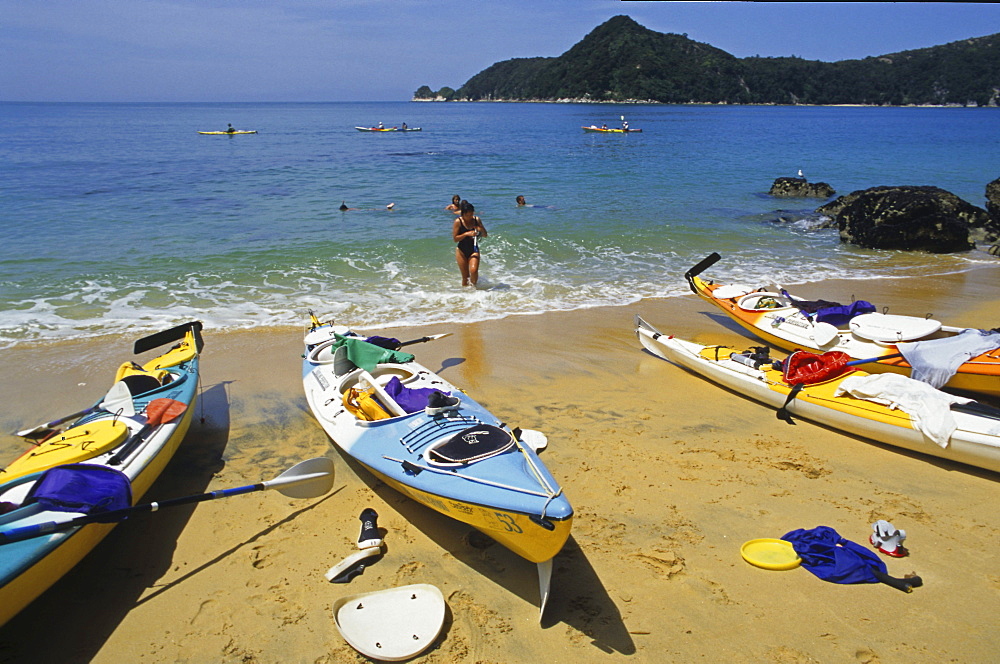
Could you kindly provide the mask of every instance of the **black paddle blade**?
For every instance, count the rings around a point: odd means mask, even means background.
[[[789,404],[793,401],[798,394],[804,387],[804,383],[798,383],[790,391],[782,407],[777,410],[776,414],[776,418],[787,423],[787,424],[794,425],[796,424],[787,408]]]
[[[196,347],[200,354],[203,346],[203,341],[200,334],[203,327],[201,321],[191,321],[137,340],[134,345],[134,354],[139,354],[184,338],[187,332],[191,330],[194,332]]]
[[[1000,409],[974,401],[966,403],[954,403],[950,405],[950,410],[1000,420]]]
[[[698,275],[713,265],[721,259],[721,255],[716,252],[714,252],[700,262],[687,271],[684,276],[688,279]]]

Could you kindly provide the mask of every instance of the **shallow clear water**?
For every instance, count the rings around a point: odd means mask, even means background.
[[[794,283],[819,278],[904,275],[960,270],[991,259],[980,252],[950,256],[863,250],[840,244],[835,231],[769,222],[778,214],[803,219],[823,200],[771,198],[766,194],[774,178],[803,171],[810,180],[829,182],[840,194],[877,185],[936,185],[980,206],[1000,159],[999,116],[995,109],[758,107],[397,103],[265,104],[0,104],[0,191],[4,236],[0,249],[0,345],[122,332],[151,331],[195,317],[213,328],[300,325],[308,309],[358,327],[482,320],[509,315],[615,304],[686,292],[682,273],[712,250],[724,255],[711,274],[730,281]],[[480,290],[461,289],[450,233],[453,216],[443,210],[455,192],[474,203],[490,234],[483,242]],[[581,125],[619,123],[622,114],[641,135],[584,134]],[[379,123],[424,128],[422,132],[375,134],[352,129]],[[203,136],[196,131],[222,129],[229,123],[258,135]],[[518,193],[539,207],[516,208]],[[339,212],[341,201],[361,210]]]

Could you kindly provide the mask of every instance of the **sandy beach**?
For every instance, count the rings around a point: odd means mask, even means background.
[[[366,331],[406,339],[448,331],[453,336],[411,348],[419,361],[461,387],[509,424],[543,431],[550,441],[542,457],[577,511],[572,536],[555,561],[551,598],[540,626],[535,567],[457,523],[402,497],[337,452],[307,409],[300,377],[302,329],[220,333],[207,328],[198,416],[180,450],[144,500],[163,499],[268,480],[301,460],[325,454],[336,462],[335,490],[322,498],[297,501],[266,491],[184,507],[123,523],[66,577],[0,630],[0,662],[363,662],[335,629],[330,607],[338,597],[414,583],[432,583],[442,590],[448,606],[443,634],[417,663],[584,662],[992,662],[1000,648],[996,614],[1000,608],[1000,476],[838,433],[800,420],[793,427],[777,420],[773,412],[642,351],[632,329],[635,313],[665,331],[694,341],[749,346],[759,343],[690,294],[628,306],[508,318],[483,323]],[[132,338],[105,344],[75,342],[0,351],[0,426],[8,432],[87,406],[105,393],[116,365],[130,358]],[[824,525],[863,545],[879,518],[907,531],[908,558],[884,558],[891,575],[919,574],[925,584],[908,595],[883,585],[840,585],[824,582],[802,568],[778,573],[749,566],[738,553],[743,541]],[[826,281],[794,288],[801,296],[849,301],[853,294],[899,314],[929,314],[951,325],[1000,326],[1000,268],[982,268],[956,275],[877,282]],[[386,554],[349,584],[329,584],[322,574],[355,549],[360,511],[373,507],[385,532]],[[24,450],[22,441],[5,434],[0,442],[4,462]]]

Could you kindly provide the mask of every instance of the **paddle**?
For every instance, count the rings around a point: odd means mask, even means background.
[[[203,327],[201,321],[190,321],[190,322],[182,324],[137,340],[134,344],[134,354],[138,354],[184,338],[189,330],[193,332],[195,337],[197,351],[200,353],[204,344],[200,334]]]
[[[186,403],[166,398],[159,398],[147,403],[146,412],[147,423],[127,441],[121,447],[108,461],[109,466],[120,465],[124,460],[145,438],[152,429],[171,421],[185,412],[187,408]]]
[[[697,293],[697,291],[691,283],[692,279],[713,265],[721,259],[721,255],[716,252],[715,251],[690,269],[683,275],[694,292]]]
[[[985,417],[992,419],[1000,420],[1000,409],[975,401],[965,403],[954,403],[950,404],[950,409],[954,411]]]
[[[96,411],[102,410],[127,416],[133,416],[135,412],[132,396],[124,382],[120,381],[113,385],[101,402],[85,409],[43,424],[38,425],[32,428],[16,432],[16,436],[36,441],[42,441],[61,431],[56,426],[65,422],[76,419]]]
[[[813,327],[812,339],[819,346],[823,346],[828,344],[838,337],[839,333],[838,328],[829,323],[821,322],[813,322],[810,317]]]
[[[113,523],[122,521],[134,515],[153,512],[166,508],[271,489],[276,489],[285,496],[298,499],[318,497],[329,492],[334,483],[334,465],[332,460],[326,457],[317,457],[299,463],[272,480],[246,486],[183,497],[78,517],[62,522],[45,522],[11,529],[0,533],[0,545],[28,539],[93,523]]]
[[[866,359],[854,360],[847,362],[844,366],[855,366],[863,364],[875,362],[887,359],[903,358],[902,352],[893,354],[870,358]]]
[[[446,337],[451,335],[453,333],[443,333],[439,334],[427,336],[421,338],[403,342],[400,343],[398,347],[401,348],[405,346],[431,341]]]

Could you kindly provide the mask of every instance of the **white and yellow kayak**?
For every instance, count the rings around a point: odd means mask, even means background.
[[[651,325],[637,316],[635,330],[639,340],[648,351],[685,368],[711,381],[751,399],[819,424],[884,443],[993,471],[1000,472],[1000,409],[943,393],[904,376],[892,375],[870,375],[859,370],[819,383],[803,386],[789,399],[794,387],[785,381],[782,374],[768,363],[756,368],[732,357],[742,355],[739,349],[716,346],[705,346],[662,334]],[[923,391],[930,390],[952,405],[944,409],[954,420],[950,435],[937,443],[920,422],[920,413],[912,415],[874,401],[844,393],[848,380],[865,377],[886,378],[909,383]]]
[[[257,130],[237,130],[233,131],[199,131],[196,133],[203,135],[233,135],[254,134],[258,134]]]

